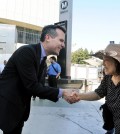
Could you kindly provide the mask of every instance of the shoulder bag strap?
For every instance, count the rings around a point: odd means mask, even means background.
[[[52,63],[52,66],[56,73],[58,73],[58,72],[53,65]]]

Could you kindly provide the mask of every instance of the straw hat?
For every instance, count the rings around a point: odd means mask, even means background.
[[[93,56],[94,56],[98,58],[103,59],[103,56],[109,56],[119,61],[120,63],[120,44],[110,44],[104,49],[106,50],[101,50],[92,55]]]

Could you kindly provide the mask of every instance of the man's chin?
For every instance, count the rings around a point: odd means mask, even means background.
[[[58,56],[60,52],[55,52],[54,55]]]
[[[51,55],[55,55],[58,56],[60,54],[56,53],[51,53]]]

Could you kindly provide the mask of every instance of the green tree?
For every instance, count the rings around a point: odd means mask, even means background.
[[[88,59],[90,57],[89,54],[89,53],[87,49],[83,49],[81,48],[72,53],[71,63],[72,61],[72,63],[81,64],[87,64],[82,60]]]
[[[91,50],[90,53],[90,55],[95,53]]]
[[[84,58],[87,59],[89,58],[89,53],[87,49],[85,47],[84,54]]]

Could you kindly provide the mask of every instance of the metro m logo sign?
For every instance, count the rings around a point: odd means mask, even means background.
[[[68,2],[67,1],[63,1],[61,4],[61,9],[65,10],[68,6]]]

